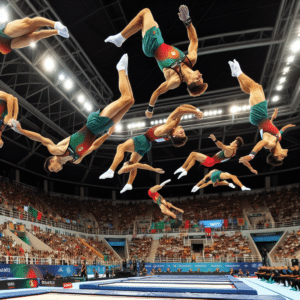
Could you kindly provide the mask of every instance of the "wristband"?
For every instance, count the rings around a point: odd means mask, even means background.
[[[187,19],[183,22],[186,27],[192,23],[191,18],[192,17],[188,17],[188,19]]]
[[[252,158],[250,159],[254,159],[255,156],[253,154],[249,154],[249,156]]]
[[[218,141],[216,138],[213,142],[217,143]]]
[[[255,151],[251,151],[250,154],[251,155],[255,156],[257,153]]]
[[[147,111],[151,113],[153,113],[154,108],[155,107],[149,104],[148,107]]]

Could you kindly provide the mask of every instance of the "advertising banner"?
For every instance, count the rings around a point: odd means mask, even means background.
[[[201,272],[215,272],[217,268],[222,272],[230,272],[230,269],[238,270],[240,269],[244,272],[249,271],[252,277],[259,267],[263,264],[260,262],[251,263],[245,262],[241,262],[239,263],[146,263],[145,267],[147,270],[148,275],[154,267],[156,271],[159,267],[164,273],[169,267],[171,272],[176,272],[179,268],[183,272],[188,272],[191,268],[193,272],[196,272],[199,268]]]

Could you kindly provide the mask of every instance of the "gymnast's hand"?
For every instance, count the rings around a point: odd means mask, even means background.
[[[216,137],[212,134],[208,137],[214,141],[216,140]]]
[[[164,174],[166,172],[164,170],[159,168],[155,168],[154,170],[155,172],[160,174]]]
[[[151,119],[153,115],[153,111],[152,113],[147,110],[146,110],[145,114],[147,118]]]
[[[197,109],[195,113],[195,117],[198,119],[202,119],[204,114],[203,113],[203,112],[198,109]]]
[[[181,5],[179,8],[179,14],[178,12],[179,18],[180,20],[184,22],[189,18],[189,11],[187,6],[185,5]]]
[[[252,160],[252,157],[248,155],[246,156],[244,156],[239,159],[239,163],[241,163],[248,162]]]

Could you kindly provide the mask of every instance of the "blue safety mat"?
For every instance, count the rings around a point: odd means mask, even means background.
[[[138,281],[144,281],[145,283],[141,282],[137,283],[139,286],[134,285],[136,280],[128,278],[113,280],[109,282],[105,281],[98,283],[85,283],[80,285],[80,289],[85,289],[113,291],[160,292],[176,293],[180,292],[199,293],[237,294],[248,295],[257,295],[257,291],[233,276],[205,276],[201,275],[195,276],[191,276],[191,279],[195,282],[187,283],[181,283],[184,287],[173,281],[176,286],[166,286],[172,283],[171,281],[163,281],[171,276],[162,276],[158,275],[150,278],[152,280],[144,280],[140,277]],[[223,282],[235,286],[231,288],[217,288],[217,284],[210,284],[215,281],[219,281],[221,286]],[[151,285],[151,281],[156,281],[159,280],[161,284],[153,283]],[[184,276],[174,276],[181,280]],[[197,279],[202,282],[202,284],[195,281]],[[205,282],[208,286],[204,287]]]

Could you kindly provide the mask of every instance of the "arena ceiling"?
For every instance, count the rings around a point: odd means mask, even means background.
[[[121,49],[104,42],[105,38],[121,31],[140,10],[146,7],[150,8],[161,29],[165,42],[175,45],[184,51],[188,48],[187,31],[177,15],[180,4],[187,4],[199,39],[199,56],[196,66],[201,72],[209,87],[205,94],[196,98],[189,97],[185,85],[160,97],[156,106],[153,121],[166,118],[169,113],[182,103],[192,104],[205,111],[223,110],[221,115],[208,115],[201,122],[194,119],[184,119],[183,123],[190,140],[184,148],[176,149],[170,143],[154,145],[148,156],[143,159],[158,167],[162,167],[168,173],[180,166],[191,151],[200,151],[206,154],[214,154],[217,150],[207,137],[213,133],[226,144],[239,135],[244,138],[246,146],[239,152],[239,156],[246,154],[259,139],[258,130],[248,122],[249,111],[241,111],[233,115],[229,109],[234,105],[243,106],[249,103],[247,95],[241,92],[236,78],[231,77],[228,60],[237,59],[245,73],[263,85],[269,103],[270,113],[279,106],[279,116],[276,123],[279,127],[288,123],[300,124],[299,92],[300,88],[299,54],[290,52],[290,45],[300,34],[299,13],[300,3],[295,0],[236,1],[208,0],[171,1],[89,0],[27,0],[21,1],[5,0],[11,19],[35,16],[39,15],[60,21],[68,27],[71,37],[67,40],[55,37],[40,41],[34,49],[30,47],[16,51],[0,58],[0,88],[17,96],[20,104],[20,120],[24,127],[38,132],[57,141],[71,134],[83,125],[88,113],[77,98],[80,93],[92,103],[93,108],[102,107],[119,97],[117,72],[115,66],[124,52],[129,54],[129,75],[136,102],[122,122],[123,130],[114,134],[95,154],[85,158],[83,164],[79,166],[68,164],[62,172],[50,175],[50,178],[109,188],[121,188],[126,181],[127,175],[99,183],[98,177],[109,167],[118,144],[131,137],[143,133],[152,124],[143,116],[151,95],[163,80],[163,75],[157,66],[155,60],[147,57],[142,52],[141,35],[137,34],[126,41]],[[6,129],[3,135],[5,144],[0,153],[2,162],[45,176],[42,166],[48,154],[44,147]],[[290,129],[283,145],[291,150],[282,169],[299,167],[299,128]],[[254,165],[264,173],[273,172],[273,168],[264,163],[266,153],[259,154]],[[50,74],[44,71],[42,63],[46,56],[51,56],[56,63],[56,70]],[[73,82],[74,88],[67,92],[58,76],[62,73]],[[240,175],[248,174],[247,169],[237,168],[237,157],[227,169]],[[144,186],[143,181],[147,180],[154,181],[154,175],[143,171],[143,177],[136,181],[135,186]],[[127,124],[143,120],[147,126],[128,131]],[[289,64],[289,72],[283,76],[283,71],[291,54],[295,60]],[[276,91],[282,77],[286,78],[282,90]],[[200,178],[199,169],[195,167],[194,175]],[[272,101],[276,95],[280,99],[276,102]]]

